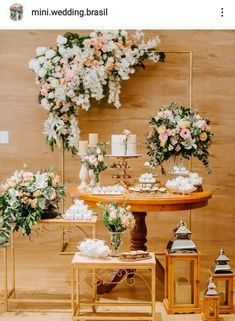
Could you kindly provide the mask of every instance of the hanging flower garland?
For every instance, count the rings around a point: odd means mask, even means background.
[[[47,110],[49,114],[44,126],[44,132],[47,142],[53,149],[56,144],[59,148],[64,144],[65,149],[72,152],[73,154],[77,153],[79,137],[79,130],[77,122],[79,107],[87,111],[90,109],[92,99],[100,101],[108,96],[108,104],[113,104],[117,108],[121,107],[120,99],[121,85],[121,81],[129,79],[130,75],[134,73],[137,67],[144,67],[143,61],[148,60],[155,62],[164,60],[164,53],[156,53],[156,47],[160,44],[159,36],[145,41],[143,32],[138,32],[134,35],[129,36],[126,30],[115,30],[111,31],[95,31],[86,36],[81,37],[77,34],[71,33],[67,33],[63,36],[59,35],[57,38],[57,46],[54,48],[40,47],[36,49],[36,57],[30,60],[28,67],[36,73],[36,82],[41,85],[39,97],[39,101],[43,108]]]

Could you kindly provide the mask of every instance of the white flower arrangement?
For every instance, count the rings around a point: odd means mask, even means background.
[[[137,32],[136,35],[129,36],[125,30],[95,31],[86,36],[81,37],[77,34],[67,33],[64,36],[58,35],[56,48],[40,47],[36,49],[36,57],[30,60],[28,67],[36,73],[36,81],[41,87],[39,97],[39,101],[43,108],[47,110],[49,114],[44,126],[44,132],[47,137],[47,141],[53,150],[54,145],[60,147],[63,143],[65,148],[73,153],[77,153],[79,137],[79,129],[77,124],[78,112],[79,107],[85,110],[90,110],[92,98],[100,102],[108,94],[108,103],[113,104],[117,108],[121,107],[120,97],[121,87],[121,81],[129,79],[131,74],[133,74],[138,66],[144,67],[143,61],[148,60],[156,62],[164,59],[164,53],[156,53],[156,48],[160,42],[159,37],[152,38],[145,43],[143,32]]]
[[[107,167],[104,161],[104,157],[106,154],[105,148],[108,143],[109,142],[101,142],[97,144],[95,148],[89,148],[88,153],[81,157],[82,161],[82,163],[86,166],[88,170],[92,170],[95,176],[95,180],[97,184],[99,181],[99,176],[101,172],[106,170],[108,168]]]
[[[97,258],[104,258],[110,255],[111,253],[111,251],[107,245],[105,245],[105,241],[96,239],[85,239],[78,244],[78,250],[84,255]]]
[[[103,222],[106,228],[111,232],[122,232],[128,229],[133,229],[135,225],[135,219],[131,211],[131,206],[119,205],[115,203],[103,204],[105,203],[98,203],[98,206],[102,208],[103,210]]]

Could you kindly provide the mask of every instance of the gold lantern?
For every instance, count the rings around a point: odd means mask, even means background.
[[[219,321],[219,298],[214,281],[212,275],[209,280],[208,288],[207,289],[204,294],[203,303],[203,313],[202,317],[204,321]]]
[[[171,314],[174,313],[189,313],[193,312],[198,313],[201,311],[199,305],[199,277],[200,255],[191,239],[191,233],[183,221],[181,221],[175,231],[175,235],[173,241],[169,242],[166,250],[165,251],[165,282],[164,305],[167,312]]]
[[[218,256],[216,260],[215,259],[216,264],[214,268],[210,273],[214,280],[217,290],[219,298],[220,308],[220,313],[230,313],[234,311],[234,304],[233,291],[234,275],[229,264],[229,258],[224,254],[224,250],[222,249],[221,249]]]

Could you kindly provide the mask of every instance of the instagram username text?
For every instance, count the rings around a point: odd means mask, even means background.
[[[97,10],[93,10],[88,8],[84,9],[64,8],[66,9],[47,9],[49,8],[44,9],[40,8],[41,9],[32,10],[31,14],[33,15],[31,16],[77,16],[81,18],[85,17],[86,16],[108,16],[108,8],[101,9]]]

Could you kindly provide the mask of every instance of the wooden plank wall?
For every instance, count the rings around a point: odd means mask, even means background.
[[[171,51],[193,51],[193,106],[202,114],[210,118],[212,122],[211,128],[215,134],[215,141],[211,149],[211,163],[213,167],[213,173],[209,176],[206,171],[197,161],[193,160],[193,168],[204,176],[204,185],[213,190],[213,198],[207,208],[193,211],[192,220],[193,238],[205,256],[210,254],[213,259],[222,245],[227,250],[227,254],[233,257],[235,267],[235,255],[234,251],[235,239],[234,227],[235,221],[235,204],[234,200],[235,180],[235,109],[234,105],[235,99],[234,85],[235,81],[235,31],[206,31],[160,30],[160,31],[145,31],[146,38],[159,34],[162,42],[160,50]],[[0,33],[0,64],[1,68],[0,87],[0,130],[8,130],[10,134],[10,145],[0,145],[0,181],[6,178],[16,169],[20,169],[25,162],[33,169],[40,168],[45,168],[52,165],[60,172],[61,168],[61,150],[51,153],[43,138],[42,125],[47,115],[37,102],[39,87],[35,84],[34,75],[27,67],[36,47],[53,45],[58,32],[63,35],[63,31],[1,31]],[[121,133],[123,129],[127,128],[138,135],[138,141],[143,142],[148,129],[148,121],[157,111],[160,105],[175,101],[187,105],[189,101],[189,88],[188,84],[189,74],[189,59],[188,54],[167,54],[166,62],[162,64],[147,64],[146,70],[141,70],[135,73],[130,80],[123,82],[121,98],[123,107],[118,111],[112,106],[99,107],[96,103],[89,112],[81,112],[79,122],[82,132],[82,139],[86,139],[89,132],[98,132],[101,140],[109,140],[111,134]],[[179,218],[187,218],[189,213],[151,213],[148,218],[150,246],[155,250],[161,250],[171,236],[171,232]],[[66,185],[78,184],[79,160],[66,154]],[[144,172],[143,164],[147,157],[132,162],[133,174],[137,179],[139,174]],[[103,176],[103,181],[110,182],[111,170]],[[144,146],[139,146],[139,152],[146,153]],[[104,235],[104,231],[101,226],[99,235]],[[82,35],[87,32],[81,31]]]

